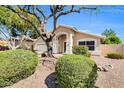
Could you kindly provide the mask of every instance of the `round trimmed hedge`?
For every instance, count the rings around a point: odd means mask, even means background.
[[[19,49],[17,50],[9,50],[0,52],[0,87],[3,87],[11,85],[14,83],[15,83],[20,80],[25,78],[34,73],[36,67],[38,63],[38,58],[36,54],[28,50],[25,50]]]
[[[59,86],[63,88],[90,88],[94,87],[95,82],[97,78],[97,66],[95,62],[87,57],[86,57],[79,55],[65,55],[61,57],[57,60],[57,61],[55,69],[58,83]]]
[[[73,46],[72,50],[73,54],[79,55],[83,55],[87,57],[90,57],[91,55],[88,50],[88,47],[86,46]]]

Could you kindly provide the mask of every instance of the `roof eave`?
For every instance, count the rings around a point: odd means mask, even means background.
[[[85,34],[89,35],[103,39],[104,38],[106,37],[97,35],[84,32],[82,32],[73,28],[73,27],[65,25],[59,25],[58,27],[57,25],[57,29],[59,27],[64,27],[72,29],[76,32]]]

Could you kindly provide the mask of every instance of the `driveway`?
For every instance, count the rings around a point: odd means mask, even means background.
[[[97,56],[93,56],[92,58],[96,63],[97,65],[102,66],[107,65],[111,65],[114,67],[107,72],[98,72],[98,79],[96,83],[96,86],[102,88],[124,88],[124,60],[120,60],[107,58]]]
[[[111,69],[107,72],[98,72],[99,75],[96,83],[96,86],[100,88],[119,88],[123,87],[124,89],[124,60],[119,60],[106,58],[97,56],[93,56],[92,58],[97,64],[97,65],[101,66],[108,65],[112,65],[113,67],[113,69]],[[8,87],[13,88],[48,88],[46,87],[52,88],[56,88],[57,86],[55,80],[55,73],[54,75],[55,68],[54,70],[55,65],[51,62],[45,62],[45,64],[42,64],[42,60],[40,60],[40,62],[37,67],[35,73],[27,78],[20,81],[11,86]],[[51,59],[49,60],[53,60],[55,59]]]

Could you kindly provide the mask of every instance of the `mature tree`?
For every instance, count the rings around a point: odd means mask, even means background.
[[[26,48],[28,49],[31,47],[26,43],[25,42],[26,40],[30,40],[34,41],[34,39],[31,39],[31,38],[24,35],[19,34],[15,28],[14,28],[11,30],[6,27],[2,25],[0,25],[0,37],[8,43],[8,48],[14,50],[21,47],[22,43],[24,43]]]
[[[46,43],[48,56],[52,56],[51,51],[50,51],[52,47],[50,44],[50,43],[55,35],[55,30],[56,32],[57,26],[56,28],[57,20],[62,16],[67,15],[73,13],[80,13],[82,9],[83,10],[94,10],[98,9],[94,6],[78,6],[70,5],[72,6],[62,5],[51,5],[46,7],[44,6],[27,5],[19,6],[20,5],[14,6],[12,6],[8,5],[6,6],[2,6],[10,10],[15,13],[22,19],[23,19],[27,22],[31,24],[31,25],[44,41]],[[47,23],[50,18],[54,19],[53,20],[53,29],[51,33],[47,33],[46,28]],[[37,19],[38,23],[38,26],[35,24],[34,23],[32,20],[25,15],[29,14],[33,16]]]
[[[106,44],[118,44],[122,43],[121,39],[119,37],[115,36],[110,36],[106,37],[104,40],[103,38],[103,43]]]
[[[8,43],[8,47],[11,49],[15,49],[20,47],[23,41],[27,38],[26,36],[28,31],[31,30],[31,32],[35,35],[30,35],[30,37],[34,37],[33,38],[37,36],[38,36],[36,32],[35,30],[34,32],[34,29],[31,24],[26,21],[22,19],[15,13],[4,7],[0,6],[0,30],[1,34],[5,37],[4,38]],[[33,16],[29,14],[24,13],[26,14],[25,15],[26,17],[34,22],[34,24],[37,24],[36,18]],[[19,43],[18,45],[14,43],[16,43],[17,40]],[[29,38],[27,39],[34,40],[30,38]]]
[[[26,34],[28,30],[33,30],[34,32],[34,29],[31,24],[30,24],[26,21],[21,19],[19,16],[8,9],[4,7],[0,6],[0,24],[6,25],[6,27],[8,27],[10,29],[16,28],[18,30],[23,34]],[[35,17],[29,14],[25,13],[23,14],[30,20],[32,20],[35,25],[37,25],[37,21],[38,22]]]
[[[114,30],[110,29],[106,29],[102,34],[102,35],[107,37],[110,36],[116,36],[116,34]]]

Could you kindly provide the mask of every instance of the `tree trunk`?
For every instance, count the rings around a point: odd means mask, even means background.
[[[50,57],[54,57],[52,51],[53,53],[52,45],[51,47],[50,42],[46,41],[45,41],[47,49],[47,56]]]

